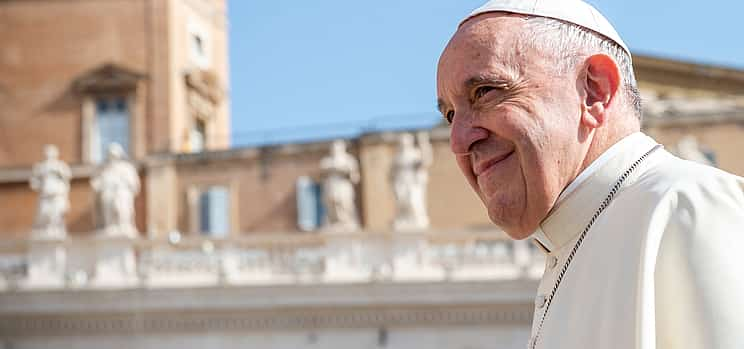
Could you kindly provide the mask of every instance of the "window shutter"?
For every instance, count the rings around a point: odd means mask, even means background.
[[[200,204],[200,228],[201,232],[209,236],[216,237],[225,237],[229,231],[229,214],[230,210],[229,195],[229,190],[225,187],[211,187],[200,195],[199,206]]]
[[[205,191],[199,194],[199,232],[203,234],[208,234],[211,232],[210,211],[211,198],[208,191]]]
[[[318,229],[320,225],[322,216],[322,212],[320,192],[320,185],[314,182],[310,178],[303,176],[297,179],[296,186],[297,210],[297,223],[299,228],[304,231],[312,231]]]

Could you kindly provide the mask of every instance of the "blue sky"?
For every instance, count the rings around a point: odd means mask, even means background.
[[[350,136],[363,131],[427,126],[439,121],[435,109],[435,72],[438,56],[462,17],[481,4],[484,0],[398,0],[358,1],[324,0],[310,1],[288,0],[229,0],[232,136],[234,146],[321,139],[337,136]],[[711,0],[704,2],[688,0],[589,0],[607,16],[634,52],[697,62],[744,68],[744,25],[741,16],[744,11],[744,1]]]

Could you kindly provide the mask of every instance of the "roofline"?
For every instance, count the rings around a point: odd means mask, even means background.
[[[672,73],[681,74],[709,79],[718,79],[744,84],[744,69],[730,66],[703,63],[664,57],[641,54],[633,54],[633,64],[636,69],[650,69]]]

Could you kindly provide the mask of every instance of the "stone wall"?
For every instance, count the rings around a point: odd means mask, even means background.
[[[111,291],[86,291],[0,294],[0,345],[15,348],[99,348],[103,342],[107,348],[240,348],[250,347],[273,348],[410,348],[419,347],[449,349],[462,348],[523,348],[528,338],[532,312],[532,294],[536,285],[534,281],[500,281],[490,282],[335,285],[311,286],[276,286],[241,288],[213,288]]]
[[[110,64],[142,75],[132,97],[130,128],[131,157],[138,159],[155,152],[177,152],[183,148],[184,135],[191,125],[187,109],[185,73],[196,68],[189,59],[190,47],[189,28],[192,22],[200,22],[210,37],[210,65],[204,68],[216,77],[218,92],[223,94],[209,123],[207,148],[224,149],[229,146],[229,113],[226,8],[225,1],[184,0],[172,1],[150,1],[108,0],[104,1],[7,1],[0,3],[0,14],[4,19],[0,27],[0,42],[4,43],[0,61],[0,103],[4,106],[0,112],[0,167],[29,166],[37,159],[44,144],[54,144],[59,147],[61,159],[72,164],[83,163],[85,154],[83,111],[85,93],[76,89],[76,81],[99,68]]]
[[[191,232],[189,221],[192,217],[188,205],[187,195],[190,188],[220,185],[229,187],[231,198],[231,226],[234,233],[252,234],[257,233],[297,231],[296,181],[301,176],[307,176],[317,181],[320,180],[320,159],[328,154],[329,144],[325,142],[311,144],[286,145],[256,149],[244,149],[218,153],[207,153],[180,156],[175,166],[177,175],[177,199],[173,204],[178,208],[178,231]],[[353,154],[355,150],[352,145],[349,149]]]
[[[38,203],[37,194],[31,190],[27,181],[0,182],[0,237],[25,237],[29,235],[32,229]],[[94,205],[95,195],[90,186],[90,177],[85,176],[75,178],[71,181],[69,197],[70,201],[69,210],[65,216],[67,230],[69,235],[76,236],[82,236],[91,235],[94,230]],[[146,217],[147,193],[143,190],[135,200],[135,221],[137,229],[141,232],[146,232]],[[140,179],[143,184],[147,177],[141,176]]]
[[[149,84],[142,89],[165,90],[162,79],[150,71],[150,62],[164,59],[149,52],[150,37],[157,36],[144,20],[154,14],[144,6],[133,6],[131,1],[118,0],[101,2],[79,1],[8,1],[1,4],[0,9],[3,19],[0,41],[4,44],[0,60],[2,107],[0,114],[0,166],[30,165],[38,158],[44,144],[54,144],[59,147],[61,159],[70,163],[82,162],[82,128],[81,124],[82,96],[73,90],[73,82],[86,73],[108,63],[118,64],[133,70],[149,74]],[[143,111],[145,103],[138,103],[138,108]]]

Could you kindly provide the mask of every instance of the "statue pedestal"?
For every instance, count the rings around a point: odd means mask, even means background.
[[[28,277],[25,283],[25,287],[30,288],[62,288],[65,284],[66,258],[66,252],[63,240],[59,239],[31,239],[28,253]]]
[[[404,219],[397,219],[393,222],[392,227],[392,231],[399,233],[422,233],[426,232],[429,228],[429,224],[428,219],[418,219],[409,217]]]
[[[324,253],[325,255],[325,272],[324,274],[325,282],[336,283],[361,282],[366,281],[367,277],[363,271],[362,250],[363,247],[361,243],[345,236],[335,236],[327,240]]]
[[[96,256],[95,275],[92,287],[114,288],[119,287],[129,287],[137,285],[138,281],[135,255],[134,244],[134,240],[126,237],[99,237],[96,242]]]

